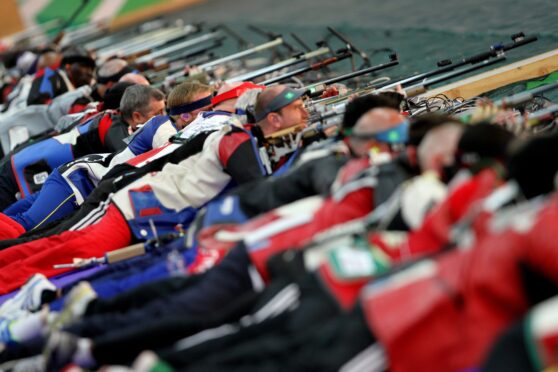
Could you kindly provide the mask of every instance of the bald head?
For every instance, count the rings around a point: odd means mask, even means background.
[[[38,60],[37,67],[39,70],[47,67],[57,65],[61,60],[61,56],[59,53],[52,51],[42,53]]]
[[[226,82],[222,84],[221,84],[217,91],[217,95],[219,95],[229,91],[242,85],[242,82],[236,82],[228,83],[230,82]]]
[[[381,133],[394,129],[402,125],[406,119],[396,109],[390,108],[376,108],[368,111],[359,118],[350,132],[348,139],[348,144],[354,156],[359,157],[363,157],[376,154],[392,154],[392,148],[389,144],[402,144],[406,139],[402,134],[394,138],[389,138],[389,141],[381,136],[375,137]],[[398,135],[398,132],[392,135]]]
[[[97,74],[97,79],[96,90],[100,98],[102,99],[108,90],[115,84],[120,81],[121,76],[128,70],[128,64],[125,60],[116,58],[107,61],[98,69]]]
[[[389,130],[402,123],[406,118],[397,111],[397,110],[389,108],[375,108],[367,112],[358,120],[353,129],[353,133],[356,135],[371,135]]]
[[[463,130],[463,126],[450,122],[441,125],[430,130],[421,142],[418,148],[418,161],[422,172],[429,171],[433,171],[443,176],[443,167],[452,165],[454,161],[454,155],[457,149],[457,146]]]
[[[120,78],[119,82],[127,82],[140,85],[150,85],[149,81],[142,75],[141,74],[133,73],[127,73]]]
[[[126,61],[122,59],[111,59],[103,64],[99,69],[97,73],[98,76],[104,78],[112,76],[117,74],[128,65],[127,61]]]
[[[234,97],[220,102],[214,106],[214,109],[224,111],[231,112],[235,112],[235,107],[238,97]],[[241,82],[237,82],[229,83],[225,82],[218,88],[217,92],[216,97],[220,95],[236,88],[243,84]]]

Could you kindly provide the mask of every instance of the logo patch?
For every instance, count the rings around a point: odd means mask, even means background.
[[[45,183],[48,177],[49,173],[45,171],[34,175],[33,177],[33,181],[36,185],[43,184]]]

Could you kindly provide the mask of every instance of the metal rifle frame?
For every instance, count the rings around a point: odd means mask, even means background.
[[[232,54],[227,56],[212,60],[208,62],[205,62],[197,66],[200,70],[205,71],[210,71],[220,65],[228,62],[246,57],[256,53],[261,52],[280,45],[284,42],[282,37],[277,37],[279,38],[273,40],[253,47],[249,49]],[[170,82],[180,78],[185,74],[181,71],[168,75],[165,79],[166,82]]]
[[[280,62],[273,65],[262,68],[255,71],[250,72],[232,77],[225,81],[232,82],[236,82],[250,80],[284,68],[306,62],[311,59],[330,52],[329,48],[320,48],[311,52],[296,56]]]
[[[187,26],[155,31],[147,37],[145,35],[141,35],[131,40],[125,41],[101,50],[96,51],[100,58],[107,58],[116,55],[130,56],[142,52],[149,51],[155,48],[195,33],[201,31],[196,27],[188,24]]]
[[[448,59],[439,61],[438,64],[439,68],[402,79],[392,83],[376,86],[377,89],[390,89],[400,85],[404,87],[415,83],[426,78],[443,73],[448,72],[460,67],[470,64],[475,64],[484,61],[489,58],[493,58],[498,56],[504,52],[524,45],[536,41],[536,37],[519,38],[517,33],[512,43],[495,45],[490,47],[490,51],[481,53],[465,58],[457,62],[453,62]]]
[[[141,63],[151,61],[155,59],[163,57],[173,53],[179,52],[186,49],[194,46],[201,43],[218,39],[224,36],[219,32],[210,32],[210,33],[201,35],[190,39],[167,46],[152,52],[136,59],[135,63]]]
[[[132,38],[138,38],[140,35],[145,37],[154,32],[172,28],[176,28],[179,26],[170,26],[166,25],[160,20],[153,20],[117,31],[108,35],[86,43],[85,45],[86,49],[93,50],[99,50],[124,41],[128,41]]]
[[[390,61],[386,63],[373,66],[359,70],[353,72],[329,79],[309,85],[304,87],[304,89],[308,90],[310,95],[315,95],[316,88],[320,86],[327,86],[327,85],[347,80],[381,70],[398,65],[399,63],[397,56],[394,54],[390,56]]]
[[[493,103],[495,106],[504,108],[507,107],[514,107],[522,104],[529,101],[539,94],[558,88],[558,82],[553,83],[549,84],[526,91],[507,97],[501,99]]]
[[[468,73],[480,69],[505,61],[506,57],[504,55],[500,55],[499,57],[487,59],[481,62],[476,63],[471,66],[464,67],[464,68],[453,71],[441,76],[427,80],[415,85],[405,88],[405,92],[407,93],[407,96],[412,97],[422,93],[426,92],[427,88],[433,85]]]
[[[268,79],[259,84],[265,85],[269,85],[292,77],[307,72],[314,70],[315,71],[327,66],[333,63],[343,60],[352,56],[352,52],[346,50],[340,51],[337,55],[318,61],[308,66],[297,69],[280,76]]]
[[[368,67],[372,65],[370,59],[366,53],[361,50],[361,49],[356,47],[347,37],[332,27],[328,26],[327,28],[330,32],[344,43],[346,44],[348,49],[352,51],[353,51],[360,56],[363,61],[363,64],[357,69],[361,71],[364,67]]]

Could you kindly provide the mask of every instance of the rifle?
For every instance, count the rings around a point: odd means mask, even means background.
[[[256,78],[281,69],[306,62],[311,59],[327,53],[330,51],[328,48],[319,48],[315,50],[307,53],[297,55],[293,57],[270,66],[265,67],[260,69],[233,77],[226,80],[228,82],[237,82],[242,81],[251,80]]]

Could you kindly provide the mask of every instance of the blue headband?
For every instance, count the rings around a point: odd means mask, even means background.
[[[169,109],[169,115],[172,116],[179,115],[184,113],[188,113],[201,108],[211,105],[211,100],[213,96],[210,95],[202,99],[189,103],[177,106]]]
[[[359,134],[351,133],[350,136],[359,139],[367,140],[368,139],[374,139],[381,142],[392,144],[398,144],[407,142],[409,138],[409,121],[405,120],[396,126],[384,131],[373,134]]]

